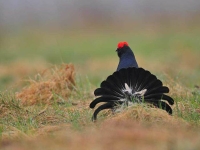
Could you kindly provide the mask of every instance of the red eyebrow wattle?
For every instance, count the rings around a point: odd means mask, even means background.
[[[126,42],[119,42],[118,44],[118,48],[121,48],[125,46],[125,45],[128,46],[128,43]]]

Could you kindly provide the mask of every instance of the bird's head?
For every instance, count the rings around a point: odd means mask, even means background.
[[[127,42],[119,42],[117,46],[117,48],[116,52],[117,52],[119,57],[123,54],[129,51],[131,51],[130,47],[129,47]]]

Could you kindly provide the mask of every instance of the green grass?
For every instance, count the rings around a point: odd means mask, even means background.
[[[166,54],[169,59],[174,53],[178,49],[186,48],[190,49],[198,54],[200,45],[198,38],[199,36],[198,32],[196,33],[175,33],[166,33],[160,34],[159,32],[155,35],[151,36],[147,34],[143,33],[135,33],[133,32],[121,34],[117,36],[111,33],[84,33],[80,32],[72,33],[67,33],[63,35],[52,35],[48,33],[44,33],[40,35],[38,32],[36,35],[33,32],[29,33],[21,34],[15,37],[7,37],[4,41],[0,49],[1,63],[9,62],[18,59],[36,59],[41,58],[46,60],[51,63],[61,63],[62,61],[67,62],[81,63],[92,57],[97,58],[115,56],[115,50],[118,42],[123,40],[128,41],[129,44],[134,51],[136,55],[144,55],[142,56],[150,59],[150,60],[155,58],[155,55],[159,55],[160,59],[166,58]]]
[[[35,130],[44,126],[49,126],[62,124],[66,123],[71,125],[75,129],[80,129],[87,123],[91,122],[92,111],[88,110],[88,106],[84,106],[83,103],[90,99],[94,97],[90,95],[91,88],[87,79],[80,79],[80,77],[77,81],[77,85],[75,90],[69,98],[67,99],[62,98],[59,94],[54,96],[53,100],[54,99],[53,103],[49,104],[39,104],[31,106],[24,107],[20,102],[15,96],[13,92],[6,91],[0,93],[0,104],[1,108],[0,127],[1,127],[0,132],[0,136],[4,132],[8,132],[10,129],[15,128],[25,134],[33,134]],[[76,108],[77,104],[78,106],[82,105],[81,112]]]
[[[21,132],[25,134],[30,135],[34,133],[34,131],[44,126],[49,126],[63,124],[68,124],[72,126],[76,130],[84,129],[82,128],[91,122],[92,111],[88,109],[89,106],[83,103],[88,103],[88,99],[91,100],[95,97],[91,93],[93,88],[88,78],[77,77],[76,81],[77,85],[72,95],[67,99],[62,98],[59,94],[54,96],[54,102],[49,105],[45,104],[39,104],[31,106],[24,107],[16,98],[13,92],[8,91],[2,92],[0,94],[1,117],[0,120],[0,135],[5,132],[8,132],[11,128],[15,128]],[[199,110],[200,102],[200,90],[194,90],[192,96],[185,97],[174,95],[172,96],[175,100],[174,116],[181,118],[197,127],[200,126],[200,113],[196,110]],[[100,113],[99,119],[102,120],[102,116],[105,119],[107,115]],[[180,106],[184,106],[184,109],[181,109]],[[81,106],[79,110],[77,106]]]
[[[175,100],[175,105],[173,109],[173,117],[182,119],[188,123],[191,127],[192,132],[194,127],[200,128],[200,89],[193,86],[199,86],[200,66],[198,58],[200,54],[199,31],[175,32],[161,32],[150,33],[140,32],[120,33],[120,36],[116,36],[116,33],[110,32],[99,32],[91,33],[77,31],[76,33],[51,34],[47,33],[25,33],[15,36],[7,36],[2,42],[0,49],[0,67],[4,68],[0,70],[0,134],[2,138],[7,135],[13,136],[13,132],[18,132],[23,135],[30,136],[37,134],[42,127],[68,125],[74,130],[82,133],[88,126],[96,129],[96,125],[91,123],[91,119],[93,111],[89,109],[89,103],[94,99],[93,90],[98,87],[102,80],[115,71],[118,60],[115,51],[118,41],[127,41],[133,50],[140,65],[149,70],[170,87],[170,94]],[[22,87],[27,84],[22,81],[31,78],[37,78],[37,73],[34,67],[30,65],[40,61],[42,66],[47,69],[52,64],[71,63],[75,64],[76,72],[76,86],[70,97],[66,99],[59,94],[53,93],[53,101],[50,105],[40,104],[29,106],[24,106],[15,98],[15,91],[21,91]],[[98,116],[102,122],[108,118],[108,112],[102,113]],[[16,62],[22,62],[21,66],[16,64]],[[22,64],[28,62],[28,67]],[[143,106],[146,110],[148,113],[148,107]],[[19,81],[23,84],[18,85]],[[29,68],[34,68],[33,71]]]
[[[118,62],[117,56],[115,52],[118,41],[127,41],[133,50],[137,58],[142,58],[145,63],[142,67],[149,69],[153,64],[159,63],[169,68],[170,72],[156,69],[156,67],[150,70],[159,75],[162,73],[168,73],[173,76],[179,75],[183,78],[187,79],[187,85],[194,86],[192,83],[197,83],[200,74],[199,61],[194,59],[187,61],[188,66],[190,62],[192,71],[185,70],[184,66],[180,66],[177,64],[185,61],[182,57],[186,50],[191,52],[195,56],[200,55],[199,31],[173,32],[157,32],[152,34],[147,32],[130,32],[120,33],[118,37],[113,31],[109,32],[86,32],[78,31],[74,33],[68,32],[60,34],[42,33],[27,32],[14,36],[8,36],[1,42],[0,51],[0,64],[4,66],[7,64],[14,63],[20,61],[28,62],[31,60],[33,63],[41,60],[47,64],[59,64],[63,62],[68,63],[70,62],[76,65],[76,68],[81,68],[84,70],[90,70],[91,65],[86,62],[95,60],[102,60],[102,66],[105,59],[113,58],[116,62],[116,65],[111,69],[105,66],[105,70],[100,70],[98,75],[93,72],[78,72],[79,74],[88,76],[93,84],[97,85],[101,80],[114,71]],[[9,83],[13,82],[15,74],[7,75],[0,77],[0,87],[1,89]],[[196,62],[196,66],[193,66],[191,61]],[[140,59],[138,59],[139,65],[141,64]],[[26,75],[31,77],[31,74]]]

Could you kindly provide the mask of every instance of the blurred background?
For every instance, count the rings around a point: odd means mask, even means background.
[[[136,56],[139,66],[149,70],[153,73],[164,79],[168,76],[176,80],[181,80],[183,84],[189,87],[200,85],[200,63],[199,59],[200,53],[200,0],[150,0],[109,0],[111,1],[103,0],[99,1],[89,0],[33,0],[0,0],[0,90],[12,89],[17,90],[24,86],[24,82],[20,82],[30,78],[34,78],[35,74],[55,64],[66,63],[73,63],[77,71],[77,75],[87,77],[93,85],[98,86],[99,83],[115,70],[118,64],[118,58],[115,52],[118,41],[127,41],[134,52]]]

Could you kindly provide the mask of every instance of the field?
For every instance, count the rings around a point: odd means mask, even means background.
[[[43,30],[26,30],[22,33],[8,34],[0,36],[0,128],[1,141],[0,144],[1,149],[9,150],[56,149],[116,149],[145,149],[196,150],[200,149],[200,83],[199,79],[200,75],[200,44],[199,39],[200,31],[197,27],[185,28],[168,28],[151,28],[118,31],[117,29],[97,29],[62,32],[55,30],[50,32]],[[170,89],[169,95],[173,97],[175,101],[173,108],[173,116],[169,116],[165,111],[155,108],[151,108],[145,104],[134,106],[117,114],[113,114],[109,111],[102,111],[99,115],[99,120],[95,123],[91,122],[91,117],[94,111],[89,108],[89,104],[94,98],[93,92],[107,76],[111,74],[115,71],[118,64],[118,58],[115,51],[118,41],[127,41],[132,49],[140,66],[150,71],[163,81]]]

